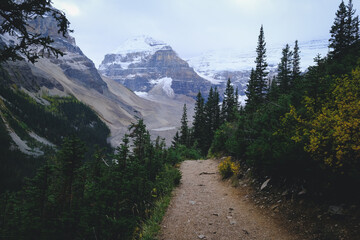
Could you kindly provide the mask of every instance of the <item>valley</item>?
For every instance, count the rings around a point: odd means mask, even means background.
[[[54,7],[52,2],[8,0],[0,8],[0,239],[11,239],[265,239],[356,239],[360,230],[360,193],[355,187],[360,184],[360,22],[352,0],[340,1],[330,29],[321,25],[326,34],[314,23],[303,27],[314,7],[328,9],[333,0],[326,4],[296,2],[297,10],[271,1],[278,9],[264,3],[236,1],[196,4],[184,1],[128,3],[109,2],[100,6],[98,1],[90,1],[80,9],[80,1],[74,0],[57,3],[68,10],[72,19],[79,23],[89,16],[89,8],[117,6],[102,13],[98,24],[86,24],[74,35],[65,11]],[[74,36],[94,36],[89,41],[94,49],[85,54]],[[227,10],[225,16],[202,18],[215,5]],[[251,18],[250,14],[260,19],[238,22],[237,29],[231,28],[235,18]],[[107,17],[118,16],[122,6],[127,20],[116,22]],[[89,56],[102,50],[102,62],[96,57],[96,66]],[[250,39],[255,43],[254,25],[259,29],[256,48],[249,43]],[[316,22],[330,17],[317,10]],[[103,37],[100,45],[93,44],[98,37]],[[281,18],[291,10],[293,14],[287,19]],[[111,45],[116,41],[116,50],[109,50]],[[217,38],[209,37],[214,30]],[[248,9],[249,15],[240,9]]]

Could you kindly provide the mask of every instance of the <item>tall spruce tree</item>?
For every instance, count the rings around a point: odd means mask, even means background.
[[[238,100],[239,100],[239,90],[237,86],[236,88],[234,98],[234,104],[236,108],[236,111],[239,111],[240,107],[240,104]]]
[[[189,131],[188,124],[187,113],[187,109],[186,104],[184,104],[183,109],[183,114],[181,120],[180,138],[180,144],[187,146],[189,145]]]
[[[285,94],[289,92],[290,87],[293,83],[292,82],[292,52],[288,44],[287,43],[284,49],[283,47],[282,53],[282,57],[280,62],[278,66],[278,73],[277,80],[279,84],[280,94]]]
[[[150,134],[145,125],[143,119],[139,119],[137,123],[132,123],[129,128],[129,131],[131,131],[129,135],[132,139],[133,145],[133,150],[134,156],[140,164],[144,164],[145,163],[145,159],[150,152],[149,150],[151,147]]]
[[[345,48],[346,44],[346,31],[345,29],[346,9],[344,2],[342,1],[339,6],[339,9],[337,10],[335,19],[330,31],[331,35],[331,37],[328,42],[330,42],[329,47],[333,49],[332,53],[335,54],[339,53],[341,51]]]
[[[359,16],[356,16],[353,21],[353,31],[354,43],[358,43],[360,40],[360,33],[359,26],[360,28]]]
[[[260,102],[259,97],[256,93],[255,89],[256,87],[256,78],[254,69],[251,70],[251,71],[249,80],[247,84],[247,89],[245,93],[247,97],[246,101],[245,110],[248,112],[253,112],[256,108],[257,104]]]
[[[291,72],[292,81],[295,82],[299,79],[301,73],[300,66],[300,59],[301,61],[300,54],[300,50],[298,44],[298,40],[296,40],[293,52],[292,65],[292,74]]]
[[[267,83],[268,79],[267,80],[268,73],[266,69],[268,65],[266,61],[266,46],[263,27],[261,24],[260,33],[258,39],[258,44],[256,50],[257,56],[255,60],[256,65],[255,70],[252,68],[249,81],[247,85],[246,95],[247,97],[245,109],[248,112],[252,112],[256,110],[264,101],[266,96],[267,87]]]
[[[204,108],[205,112],[205,124],[204,130],[205,128],[204,135],[204,145],[202,150],[205,155],[209,149],[213,139],[215,131],[219,128],[220,124],[220,119],[219,94],[216,87],[213,89],[211,86],[209,93],[207,101]]]
[[[221,123],[220,114],[220,108],[219,104],[220,102],[220,95],[216,87],[215,86],[213,96],[211,103],[212,119],[213,119],[212,122],[211,128],[212,134],[214,134],[216,130],[220,127]]]
[[[176,147],[180,142],[180,140],[179,131],[177,131],[172,141],[172,147]]]
[[[84,155],[86,150],[85,145],[80,139],[74,136],[65,138],[57,160],[57,167],[59,170],[59,180],[57,188],[60,189],[58,199],[59,200],[58,204],[63,210],[67,209],[68,210],[72,208],[74,199],[77,199],[76,196],[82,195],[82,190],[75,187],[80,179],[78,170],[81,166],[84,159]]]
[[[346,40],[347,40],[346,44],[349,45],[351,45],[358,41],[359,39],[358,34],[359,36],[359,23],[358,16],[355,17],[355,12],[356,12],[353,6],[352,0],[349,0],[348,4],[346,7],[347,14],[345,22]]]
[[[261,25],[260,32],[258,39],[258,44],[256,50],[257,56],[255,61],[256,65],[255,72],[255,93],[258,97],[261,104],[262,103],[265,97],[267,88],[267,78],[268,74],[267,69],[266,71],[268,65],[266,61],[266,45],[263,27],[263,25]]]
[[[204,99],[202,96],[200,90],[196,98],[195,109],[194,108],[195,111],[193,123],[193,138],[198,144],[203,153],[205,151],[204,142],[206,137],[205,134],[205,114],[204,103]]]
[[[359,41],[359,21],[358,16],[354,17],[355,11],[353,8],[352,0],[349,0],[348,4],[346,7],[343,1],[340,3],[339,8],[336,13],[336,16],[333,25],[330,30],[331,36],[329,40],[330,44],[329,43],[329,48],[333,49],[331,52],[332,55],[335,56],[347,49],[351,45]]]
[[[234,87],[232,86],[230,78],[229,78],[227,82],[226,88],[224,94],[222,105],[221,114],[222,120],[225,122],[230,122],[234,120],[235,120],[235,115],[236,107],[235,102]]]
[[[270,82],[269,91],[268,89],[267,99],[270,101],[276,101],[278,99],[279,95],[279,88],[277,80],[278,79],[274,76]]]

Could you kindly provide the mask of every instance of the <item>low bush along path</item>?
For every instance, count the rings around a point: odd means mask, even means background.
[[[279,225],[273,221],[271,217],[262,212],[246,198],[246,192],[239,188],[231,187],[228,182],[222,181],[217,169],[219,161],[215,160],[198,160],[196,161],[184,161],[181,165],[182,178],[180,186],[174,191],[172,200],[161,224],[161,230],[158,238],[162,240],[197,239],[224,239],[228,240],[239,239],[298,239],[286,231],[286,226]]]

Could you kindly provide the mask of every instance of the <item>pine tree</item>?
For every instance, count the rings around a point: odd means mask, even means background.
[[[266,69],[268,65],[266,61],[266,46],[263,27],[261,24],[260,33],[258,39],[258,44],[256,50],[257,56],[255,61],[256,65],[255,72],[255,93],[258,97],[261,102],[259,103],[262,103],[265,97],[267,84],[266,85],[268,72],[267,73]]]
[[[117,153],[116,157],[118,161],[118,166],[123,169],[127,168],[126,167],[127,162],[129,158],[130,151],[129,142],[129,135],[127,134],[125,134],[120,145],[117,149],[118,153]]]
[[[356,16],[353,21],[353,23],[352,30],[353,28],[352,34],[353,32],[354,43],[358,43],[360,40],[360,32],[359,28],[360,24],[359,20],[359,16]]]
[[[239,91],[237,86],[236,88],[234,98],[234,105],[235,107],[237,112],[239,111],[240,105],[238,100],[239,98]]]
[[[333,49],[331,52],[332,56],[337,56],[338,54],[343,52],[351,46],[356,43],[360,41],[359,34],[359,17],[355,15],[355,10],[353,6],[352,0],[349,0],[348,4],[345,6],[344,2],[342,1],[336,13],[336,16],[333,25],[330,30],[331,36],[329,40],[330,44],[329,43],[329,48]]]
[[[212,108],[211,107],[213,115],[212,125],[211,130],[212,128],[212,133],[213,133],[219,128],[221,124],[220,113],[220,107],[219,105],[220,101],[220,97],[219,93],[217,89],[217,87],[215,87],[213,96],[212,105],[211,104]]]
[[[183,114],[181,120],[180,138],[180,144],[187,146],[189,145],[189,131],[188,124],[187,113],[187,109],[186,104],[184,104],[183,109]]]
[[[132,123],[129,128],[129,131],[131,131],[129,135],[132,139],[133,145],[133,154],[134,156],[140,164],[144,164],[145,162],[146,155],[149,154],[149,149],[147,148],[151,147],[150,135],[148,131],[146,130],[146,126],[143,121],[143,119],[139,119],[137,123]]]
[[[301,73],[300,66],[300,52],[298,44],[298,40],[296,40],[293,52],[292,65],[292,72],[291,77],[293,82],[296,82],[299,78]]]
[[[230,122],[234,120],[235,120],[235,108],[236,108],[235,104],[235,100],[234,89],[231,83],[230,77],[227,82],[226,88],[224,94],[224,95],[221,112],[221,117],[224,122]]]
[[[258,44],[256,50],[257,56],[255,61],[256,65],[255,70],[252,68],[249,81],[247,85],[246,95],[247,97],[245,109],[247,112],[251,112],[255,111],[258,107],[260,105],[264,102],[266,95],[267,88],[267,84],[268,78],[267,80],[268,73],[266,70],[268,65],[266,61],[266,46],[263,28],[263,26],[261,26],[259,35],[258,40]]]
[[[256,78],[254,69],[252,69],[250,74],[250,78],[247,84],[247,89],[245,93],[247,97],[246,102],[245,109],[247,112],[251,112],[255,111],[257,104],[260,102],[259,97],[256,93],[256,89],[255,91],[256,85]]]
[[[196,98],[195,109],[194,119],[193,124],[193,140],[197,142],[200,149],[204,150],[204,141],[206,137],[205,134],[205,114],[204,103],[204,99],[202,96],[200,90]]]
[[[66,137],[62,146],[58,159],[59,179],[58,186],[61,189],[59,193],[59,206],[63,209],[72,209],[73,200],[78,196],[82,194],[76,190],[82,191],[75,187],[76,184],[79,177],[79,170],[81,166],[84,159],[85,149],[85,144],[78,138],[74,136],[70,137]]]
[[[220,127],[221,123],[221,115],[220,117],[221,112],[219,104],[220,102],[220,98],[219,93],[216,86],[214,89],[211,87],[207,101],[205,105],[206,125],[206,129],[210,129],[210,138],[212,138],[214,132]]]
[[[271,79],[269,89],[267,97],[269,101],[277,101],[277,100],[279,96],[279,88],[277,80],[278,79],[274,76],[272,80]]]
[[[346,7],[347,14],[345,24],[347,45],[349,46],[353,44],[359,40],[359,36],[358,38],[359,32],[359,27],[358,16],[354,17],[356,11],[353,9],[353,5],[352,0],[349,0],[348,4]]]
[[[291,85],[293,85],[292,80],[292,53],[288,44],[287,43],[284,49],[283,47],[281,61],[278,66],[278,71],[277,80],[279,84],[279,88],[281,93],[283,94],[288,93]]]
[[[220,127],[220,119],[219,94],[216,87],[213,89],[211,86],[209,93],[208,98],[205,104],[204,110],[205,114],[204,135],[202,150],[202,153],[205,154],[207,153],[209,149],[213,139],[215,131]]]
[[[172,147],[176,147],[180,142],[179,131],[177,131],[172,141]]]

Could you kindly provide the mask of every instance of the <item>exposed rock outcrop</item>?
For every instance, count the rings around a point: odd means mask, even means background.
[[[171,78],[172,82],[171,87],[175,94],[181,94],[193,97],[200,91],[206,95],[210,87],[210,82],[200,77],[189,65],[186,61],[182,60],[172,48],[164,43],[145,36],[141,36],[127,41],[120,47],[116,53],[107,54],[99,68],[100,73],[124,85],[133,91],[142,92],[149,92],[156,84],[157,80],[165,78]]]

